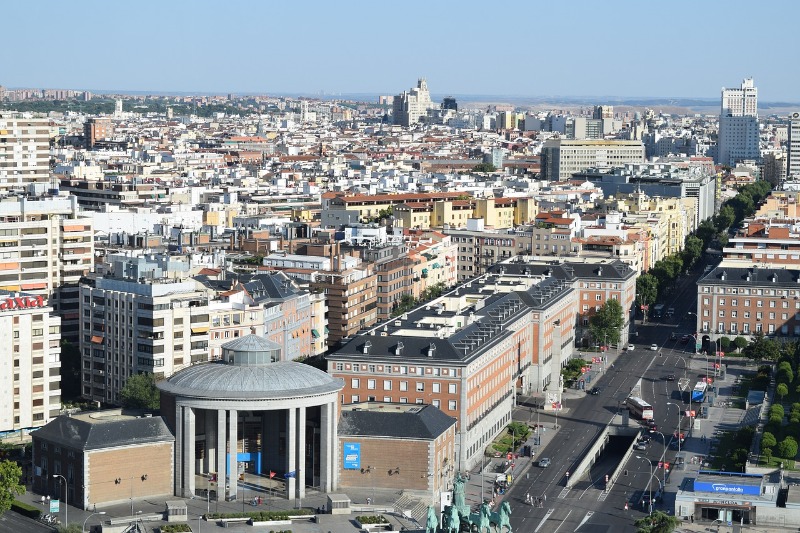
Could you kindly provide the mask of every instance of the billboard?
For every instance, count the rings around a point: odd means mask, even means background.
[[[760,485],[741,485],[730,483],[717,483],[694,481],[694,492],[707,492],[719,494],[742,495],[760,495]]]
[[[345,442],[343,449],[343,464],[345,469],[360,469],[361,460],[360,443]]]

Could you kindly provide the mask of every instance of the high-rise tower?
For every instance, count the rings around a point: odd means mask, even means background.
[[[733,166],[737,162],[743,160],[760,160],[758,121],[757,108],[757,90],[751,77],[743,80],[740,89],[722,89],[717,152],[717,163]]]

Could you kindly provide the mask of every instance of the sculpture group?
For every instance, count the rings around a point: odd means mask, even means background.
[[[442,520],[440,525],[435,508],[429,506],[426,524],[426,533],[460,533],[464,532],[477,533],[503,533],[504,527],[508,533],[512,533],[509,518],[511,514],[511,507],[507,501],[503,501],[497,512],[492,512],[489,503],[485,501],[480,505],[476,513],[472,513],[465,501],[464,479],[458,474],[454,482],[453,495],[453,504],[445,507],[442,514]]]

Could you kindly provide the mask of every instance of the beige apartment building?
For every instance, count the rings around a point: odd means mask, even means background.
[[[22,430],[43,426],[59,415],[61,406],[60,318],[53,314],[53,309],[42,295],[23,292],[0,291],[0,335],[5,340],[0,346],[0,433]]]
[[[600,168],[621,167],[628,163],[643,163],[645,159],[645,149],[642,141],[612,140],[570,140],[558,138],[545,141],[541,154],[541,172],[542,178],[548,181],[562,181],[570,179],[573,174],[581,172],[589,168]]]
[[[83,216],[74,197],[45,197],[37,198],[11,197],[0,201],[0,289],[13,292],[23,291],[44,296],[57,314],[62,317],[62,334],[66,340],[77,343],[79,318],[78,285],[79,279],[90,272],[93,267],[94,253],[93,224],[91,219]]]
[[[15,190],[21,190],[33,183],[45,184],[49,182],[50,173],[49,160],[49,148],[50,134],[49,119],[43,118],[27,118],[21,113],[0,112],[0,190],[4,191]]]

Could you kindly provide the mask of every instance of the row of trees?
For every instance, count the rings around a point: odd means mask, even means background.
[[[692,234],[687,236],[682,250],[656,262],[648,273],[643,273],[637,280],[637,305],[651,305],[664,296],[682,272],[693,268],[702,256],[703,250],[715,245],[722,246],[727,245],[729,228],[739,225],[743,219],[754,214],[757,207],[771,192],[771,185],[765,181],[758,181],[740,188],[736,196],[726,201],[716,215],[701,222],[697,230]]]

